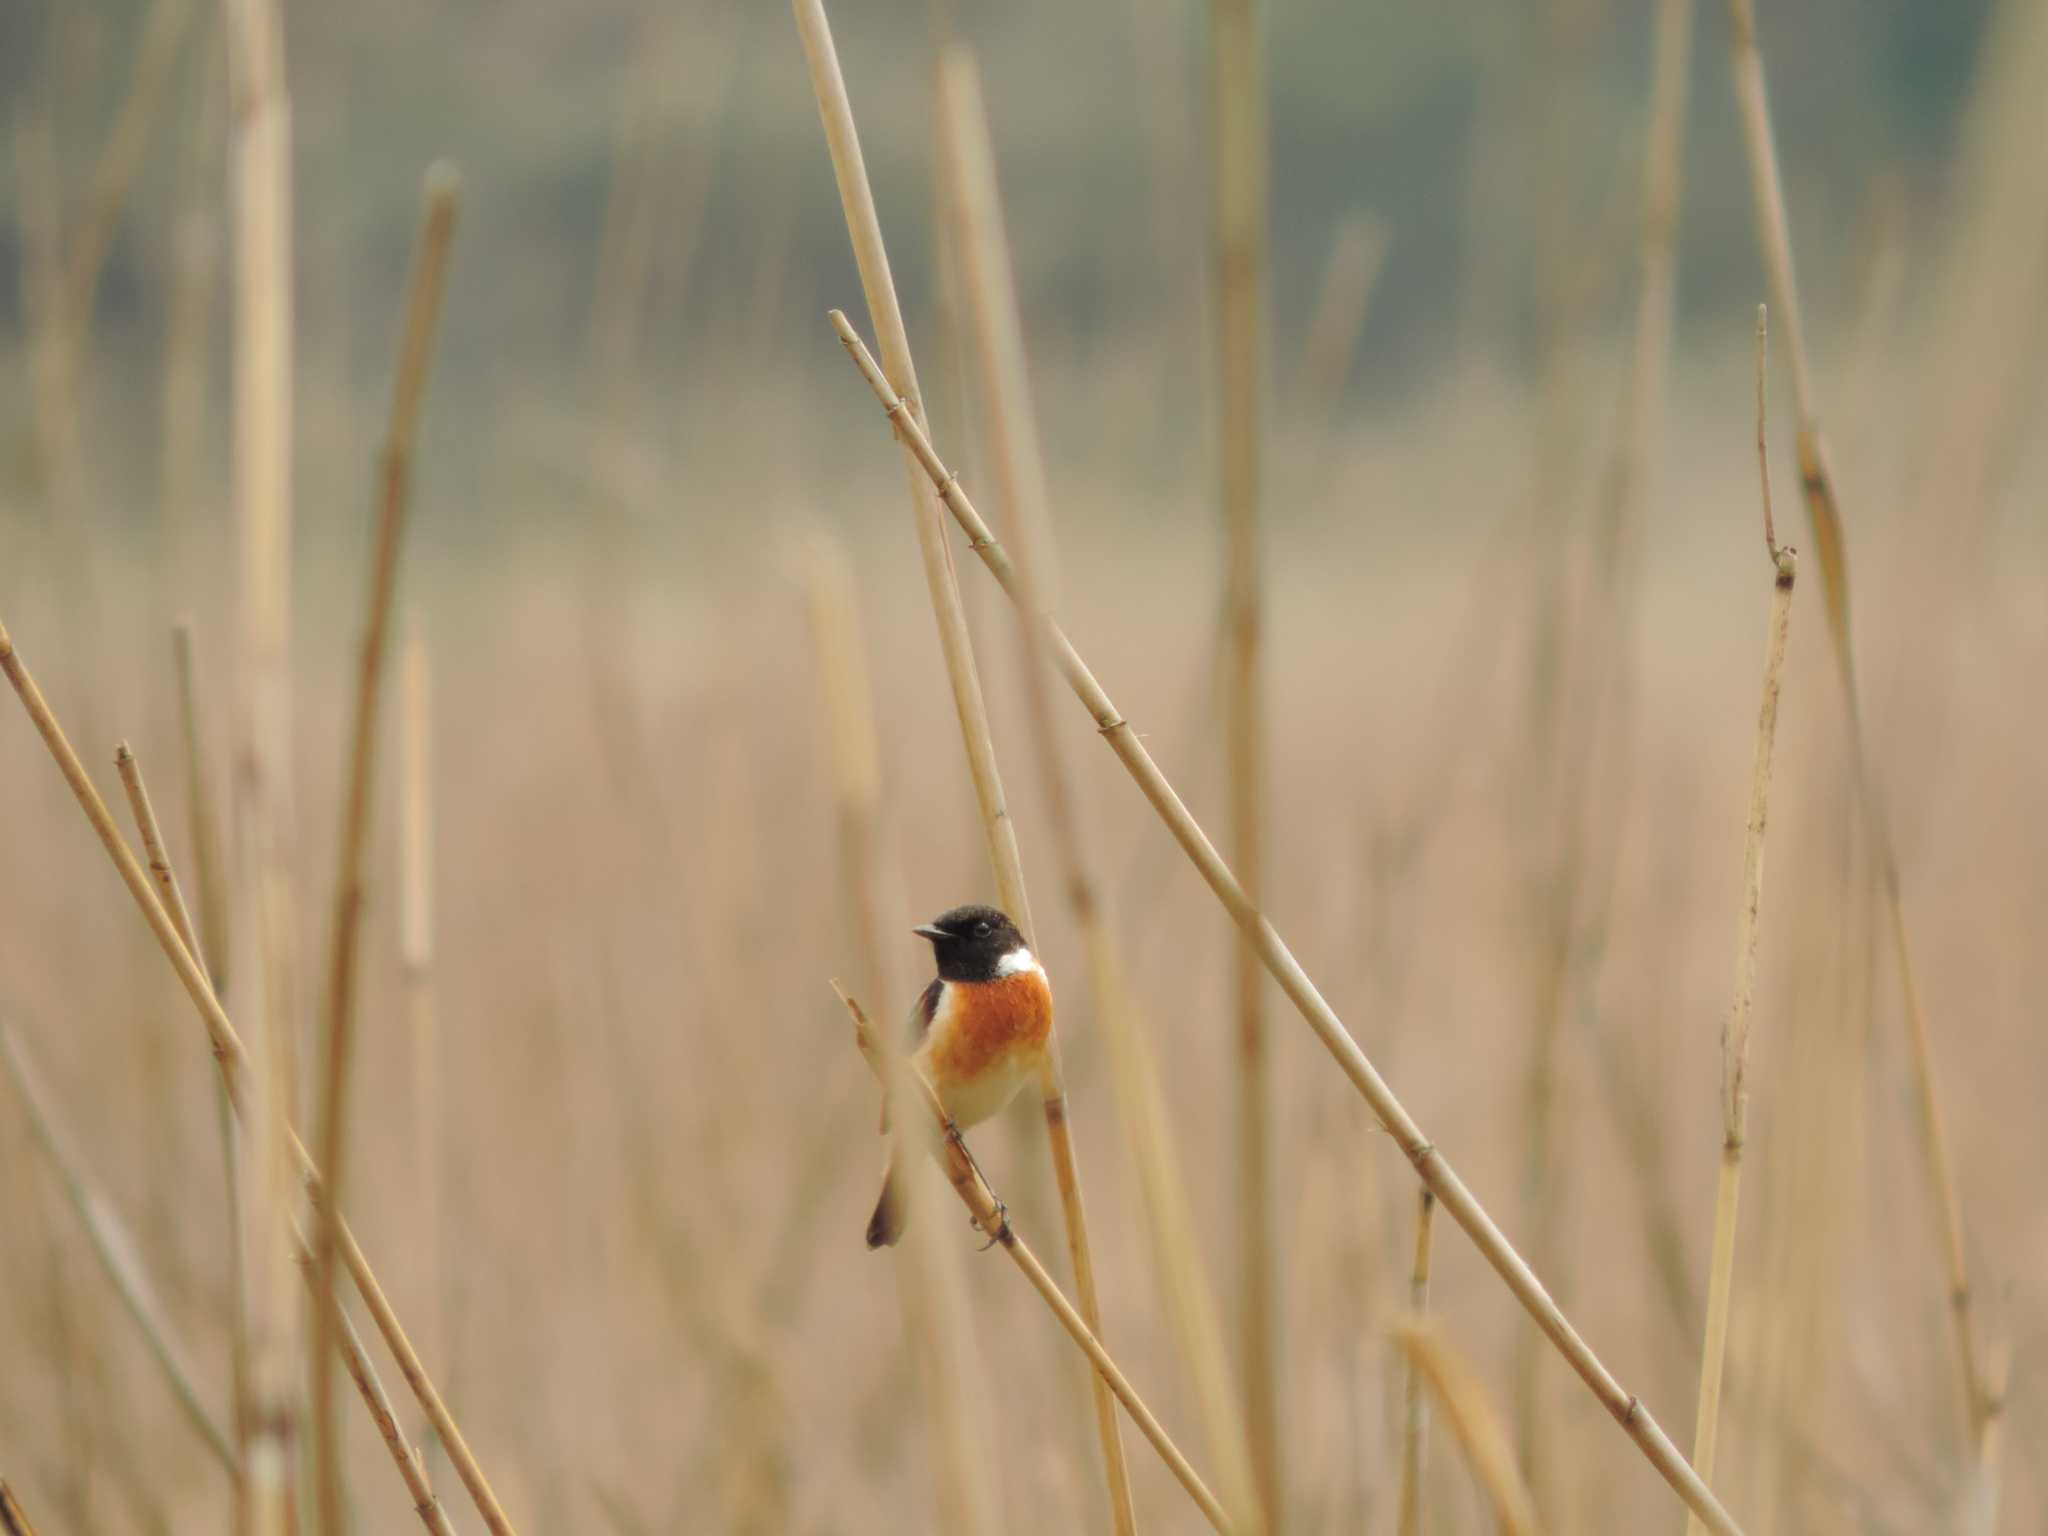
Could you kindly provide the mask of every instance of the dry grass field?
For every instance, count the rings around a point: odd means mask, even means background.
[[[347,1377],[336,1374],[340,1521],[329,1527],[307,1292],[284,1257],[290,1218],[317,1249],[326,1222],[267,1128],[287,1097],[307,1149],[330,1148],[331,1021],[350,1020],[340,1205],[503,1514],[487,1519],[388,1349],[343,1254],[336,1289],[436,1497],[428,1529],[651,1533],[1112,1532],[1089,1364],[1006,1247],[927,1175],[910,1238],[871,1254],[861,1242],[885,1145],[836,980],[894,1041],[929,947],[910,928],[1004,883],[993,871],[891,426],[825,316],[889,357],[853,262],[801,41],[784,8],[691,5],[654,19],[544,7],[291,10],[282,95],[259,91],[268,7],[149,0],[0,21],[0,615],[23,665],[139,853],[114,748],[138,758],[223,1007],[246,1044],[227,1180],[207,1026],[17,700],[0,696],[0,1478],[40,1535],[413,1529],[415,1500]],[[1774,568],[1761,542],[1753,323],[1768,300],[1768,439],[1778,538],[1800,550],[1762,839],[1738,1220],[1711,1488],[1745,1533],[2024,1532],[2048,1522],[2048,7],[2003,0],[1918,41],[1955,79],[1927,87],[1940,129],[1867,132],[1903,109],[1869,54],[1768,7],[1759,36],[1808,313],[1788,316],[1764,258],[1723,7],[1590,3],[1403,24],[1381,43],[1326,8],[1273,4],[1246,78],[1264,80],[1275,132],[1245,185],[1270,212],[1245,388],[1219,367],[1234,302],[1211,257],[1210,32],[1198,7],[1060,8],[1043,29],[967,7],[831,6],[918,365],[931,441],[1050,602],[1049,558],[1005,456],[1034,455],[1016,395],[991,398],[971,219],[971,119],[940,112],[936,44],[971,44],[987,96],[1057,546],[1058,616],[1152,758],[1359,1047],[1628,1397],[1689,1457],[1725,1139],[1723,1029],[1740,988],[1749,811]],[[1380,1121],[1174,840],[967,539],[942,516],[1034,922],[1058,1002],[1066,1112],[1084,1192],[1104,1347],[1243,1532],[1669,1532],[1685,1506],[1533,1322],[1446,1203],[1417,1286],[1418,1173],[1444,1164]],[[362,845],[352,1005],[330,977],[387,426],[421,175],[444,152],[462,165],[443,309],[412,437]],[[1038,1094],[968,1134],[1014,1233],[1072,1295],[1068,1232]],[[1123,1420],[1137,1530],[1209,1527],[1146,1436]],[[1676,309],[1638,296],[1659,261],[1653,97],[1675,112]],[[1808,514],[1807,413],[1818,413],[1846,574]],[[1256,503],[1232,512],[1218,478],[1236,432],[1257,447]],[[1681,25],[1691,104],[1652,84],[1656,27]],[[1076,918],[1052,757],[1102,928]],[[1264,1180],[1246,1176],[1246,1074],[1265,1109]],[[196,757],[187,748],[174,627],[189,626]],[[1462,149],[1429,160],[1446,72]],[[1391,153],[1312,140],[1323,111]]]

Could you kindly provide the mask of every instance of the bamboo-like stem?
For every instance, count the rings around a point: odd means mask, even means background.
[[[838,797],[844,883],[854,918],[861,973],[872,997],[900,997],[904,993],[881,925],[881,774],[871,692],[851,580],[838,550],[820,538],[810,550],[807,573],[810,616],[819,670],[819,690]],[[936,1457],[937,1506],[944,1529],[974,1536],[994,1528],[985,1456],[977,1450],[968,1408],[973,1337],[943,1300],[950,1278],[941,1272],[953,1258],[920,1221],[914,1224],[911,1241],[930,1240],[928,1253],[913,1252],[899,1270],[911,1345],[918,1356]]]
[[[286,1235],[294,1201],[288,1141],[297,1083],[298,965],[295,837],[291,785],[292,707],[290,659],[293,388],[292,130],[284,69],[282,18],[276,0],[226,0],[232,132],[234,490],[240,536],[240,688],[233,775],[238,889],[255,926],[237,970],[249,975],[261,1069],[246,1100],[252,1161],[243,1182],[245,1253],[251,1266],[248,1304],[251,1401],[245,1459],[244,1529],[252,1536],[274,1536],[292,1529],[298,1456],[298,1309]]]
[[[1250,1455],[1213,1298],[1197,1245],[1153,1063],[1138,1030],[1057,744],[1038,617],[1055,612],[1059,582],[1051,532],[1044,462],[979,75],[970,52],[957,44],[943,51],[939,77],[950,210],[959,224],[953,244],[963,273],[988,452],[1011,529],[1023,599],[1015,608],[1025,660],[1023,679],[1040,777],[1062,883],[1089,961],[1089,989],[1117,1071],[1118,1097],[1145,1198],[1159,1283],[1175,1336],[1195,1383],[1210,1454],[1221,1471],[1222,1496],[1239,1533],[1262,1529]],[[1114,1414],[1106,1387],[1098,1383],[1098,1403]]]
[[[935,1136],[948,1178],[978,1228],[1009,1255],[1044,1300],[1216,1531],[1232,1536],[1233,1528],[1225,1511],[1120,1370],[1106,1349],[1009,1221],[1007,1212],[990,1190],[958,1131],[953,1129],[935,1090],[919,1072],[905,1071],[906,1087],[925,1104],[929,1119],[927,1136]],[[834,988],[853,1020],[856,1046],[879,1082],[887,1089],[892,1071],[859,1004],[834,983]],[[915,1113],[906,1107],[903,1112],[907,1121]]]
[[[436,330],[456,209],[458,179],[452,166],[439,162],[426,173],[422,216],[378,474],[379,495],[366,609],[360,641],[333,903],[326,999],[325,1058],[319,1114],[319,1165],[328,1172],[328,1202],[315,1234],[315,1296],[326,1297],[333,1289],[335,1253],[334,1224],[345,1186],[349,1071],[353,1046],[354,982],[386,649],[406,517],[414,444]],[[329,1536],[341,1536],[343,1517],[340,1459],[333,1396],[335,1351],[329,1347],[333,1308],[315,1305],[309,1357],[314,1433],[314,1464],[321,1528]]]
[[[10,1022],[0,1018],[0,1055],[33,1129],[67,1199],[78,1216],[100,1266],[136,1326],[185,1417],[233,1482],[239,1480],[240,1465],[233,1438],[202,1402],[189,1362],[139,1256],[139,1251],[112,1203],[91,1183],[68,1135],[61,1127]]]
[[[1014,282],[1009,266],[991,143],[974,60],[965,48],[955,44],[942,51],[938,74],[947,209],[956,223],[951,243],[964,283],[988,444],[1023,549],[1046,535],[1043,463],[1025,367]],[[1099,1301],[1066,1105],[1063,1066],[1056,1032],[1049,1036],[1041,1085],[1048,1130],[1062,1201],[1080,1311],[1092,1330],[1102,1336]],[[1114,1517],[1121,1532],[1135,1530],[1135,1516],[1113,1398],[1099,1377],[1092,1383],[1098,1434],[1104,1452]],[[1050,816],[1062,841],[1070,840],[1069,803],[1043,726],[1035,726]],[[1062,857],[1068,891],[1091,954],[1101,941],[1093,901],[1074,895],[1085,877],[1070,858]],[[1025,687],[1035,723],[1044,711],[1044,681],[1036,666],[1027,666]],[[1020,616],[1049,611],[1051,568],[1040,564],[1038,599],[1021,607]],[[1026,636],[1035,636],[1036,625],[1024,616]]]
[[[927,582],[1001,904],[1032,943],[1036,938],[1013,823],[1007,810],[943,514],[915,457],[906,450],[905,465]],[[913,360],[846,89],[822,0],[792,0],[865,296],[891,380],[920,427],[924,419]],[[1041,1059],[1040,1091],[1076,1290],[1090,1331],[1100,1335],[1101,1325],[1080,1177],[1069,1124],[1059,1038],[1054,1028]],[[1136,1524],[1120,1430],[1100,1390],[1096,1392],[1096,1418],[1115,1531],[1121,1536],[1134,1536]]]
[[[417,621],[408,628],[402,667],[399,929],[402,979],[412,1075],[413,1179],[419,1203],[420,1291],[425,1303],[420,1345],[428,1355],[445,1359],[445,1286],[441,1226],[442,1166],[439,1043],[434,975],[433,812],[431,767],[432,719],[430,658]]]
[[[1767,362],[1767,310],[1759,305],[1756,333],[1756,393],[1757,445],[1765,541],[1773,572],[1762,695],[1756,734],[1744,846],[1742,899],[1738,911],[1734,993],[1723,1035],[1722,1109],[1724,1137],[1721,1157],[1692,1463],[1702,1479],[1713,1480],[1731,1295],[1747,1109],[1746,1072],[1757,968],[1757,946],[1769,784],[1796,566],[1796,552],[1776,542],[1771,504],[1765,429],[1765,378]],[[1699,1536],[1697,1517],[1688,1516],[1687,1536]]]
[[[792,0],[862,285],[889,377],[907,409],[922,424],[925,418],[907,335],[838,58],[821,0]],[[1006,809],[943,518],[917,463],[906,453],[906,465],[924,570],[1001,903],[1029,939],[1035,933],[1021,876],[1014,829]]]
[[[246,1102],[252,1088],[253,1059],[197,961],[184,946],[149,877],[126,842],[4,626],[0,622],[0,664],[93,829],[201,1017],[230,1101],[247,1122],[255,1118]],[[336,1221],[340,1254],[372,1317],[493,1536],[511,1536],[513,1528],[403,1328],[367,1258],[345,1220]],[[317,1209],[326,1192],[319,1170],[288,1122],[281,1127],[307,1195]],[[291,1268],[287,1245],[285,1271]]]
[[[1210,21],[1215,247],[1218,487],[1225,538],[1224,623],[1224,729],[1230,861],[1252,905],[1261,900],[1264,734],[1261,668],[1263,613],[1260,541],[1263,403],[1266,383],[1263,292],[1266,260],[1266,110],[1256,0],[1211,0]],[[1272,1135],[1263,967],[1254,942],[1241,935],[1235,948],[1238,1217],[1235,1243],[1245,1418],[1265,1522],[1277,1530],[1283,1523],[1275,1274],[1277,1235],[1271,1209]]]
[[[1525,1262],[1378,1073],[1269,921],[1261,914],[1057,622],[1045,619],[1043,628],[1050,655],[1103,737],[1214,893],[1245,932],[1253,936],[1267,968],[1450,1216],[1458,1222],[1547,1337],[1665,1480],[1723,1536],[1740,1530],[1639,1400],[1627,1392],[1589,1348]],[[901,440],[916,454],[976,553],[1013,601],[1024,601],[1015,566],[841,312],[834,310],[831,321]]]
[[[1409,1321],[1397,1326],[1393,1334],[1413,1370],[1419,1373],[1443,1408],[1447,1422],[1493,1506],[1501,1530],[1511,1536],[1535,1536],[1540,1529],[1534,1498],[1516,1466],[1516,1459],[1501,1417],[1489,1400],[1474,1368],[1431,1324]]]
[[[1973,1306],[1960,1201],[1928,1021],[1920,997],[1903,906],[1902,883],[1888,821],[1877,790],[1862,719],[1850,628],[1846,549],[1835,483],[1815,401],[1783,193],[1751,0],[1729,0],[1732,72],[1747,152],[1758,237],[1793,376],[1798,459],[1848,719],[1853,771],[1888,909],[1923,1133],[1923,1149],[1936,1206],[1955,1342],[1964,1392],[1966,1424],[1981,1461],[1997,1447],[1993,1423],[2003,1411],[2002,1393],[1993,1388]]]
[[[1411,1352],[1408,1356],[1404,1393],[1397,1536],[1418,1536],[1422,1528],[1427,1447],[1428,1413],[1422,1370]],[[1417,1320],[1427,1320],[1432,1261],[1435,1197],[1427,1187],[1418,1189],[1415,1237],[1411,1271],[1409,1309]]]
[[[36,1530],[25,1513],[12,1489],[4,1479],[0,1479],[0,1532],[7,1536],[37,1536]]]

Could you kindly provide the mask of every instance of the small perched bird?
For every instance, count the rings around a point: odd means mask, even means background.
[[[913,931],[933,944],[938,974],[921,995],[908,1024],[914,1042],[910,1062],[932,1086],[954,1127],[964,1128],[989,1119],[1009,1103],[1021,1086],[1037,1075],[1052,1022],[1052,997],[1044,969],[1009,916],[993,907],[970,905],[955,908]],[[881,1193],[865,1235],[870,1249],[894,1244],[900,1239],[909,1213],[894,1145]]]

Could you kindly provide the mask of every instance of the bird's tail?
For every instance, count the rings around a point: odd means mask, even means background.
[[[879,1197],[866,1230],[866,1244],[871,1249],[895,1245],[901,1237],[906,1225],[909,1211],[897,1158],[893,1148]]]

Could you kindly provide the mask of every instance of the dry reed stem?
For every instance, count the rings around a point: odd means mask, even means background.
[[[331,1285],[327,1292],[312,1291],[315,1307],[330,1312],[334,1339],[345,1365],[414,1498],[415,1508],[432,1532],[448,1532],[447,1520],[427,1483],[426,1470],[396,1426],[389,1399]],[[163,890],[169,914],[194,963],[203,969],[204,962],[192,940],[191,922],[174,868],[166,854],[139,763],[123,742],[116,755],[117,767],[154,874]],[[294,1255],[310,1287],[316,1282],[317,1259],[295,1221],[293,1227]],[[331,1307],[319,1307],[322,1295],[332,1299]]]
[[[1403,1418],[1397,1522],[1397,1536],[1419,1536],[1423,1524],[1428,1418],[1422,1368],[1409,1351],[1403,1393]],[[1410,1282],[1409,1310],[1420,1323],[1427,1321],[1432,1261],[1435,1197],[1427,1187],[1418,1189],[1415,1237]]]
[[[324,1065],[319,1113],[319,1166],[328,1171],[328,1201],[315,1233],[316,1295],[325,1297],[333,1291],[335,1251],[334,1222],[346,1184],[349,1067],[353,1048],[354,986],[384,668],[409,492],[414,445],[440,307],[456,209],[458,179],[453,167],[441,161],[426,172],[420,234],[408,295],[378,476],[379,494],[366,608],[359,647],[331,922]],[[321,1528],[329,1536],[340,1536],[343,1518],[340,1458],[333,1401],[335,1352],[329,1348],[332,1309],[315,1306],[309,1359],[314,1435],[314,1464]]]
[[[1211,1455],[1221,1470],[1222,1496],[1242,1534],[1262,1529],[1252,1462],[1210,1286],[1197,1244],[1155,1071],[1127,995],[1106,912],[1097,891],[1057,743],[1038,620],[1055,612],[1059,584],[1043,458],[991,142],[972,53],[956,45],[941,58],[940,85],[950,211],[960,223],[955,240],[965,281],[990,460],[1012,533],[1024,601],[1014,606],[1025,659],[1023,678],[1039,770],[1063,886],[1088,957],[1090,994],[1110,1047],[1123,1121],[1139,1171],[1154,1251],[1155,1269],[1171,1325],[1194,1384]],[[1098,1385],[1098,1401],[1115,1411],[1105,1386]]]
[[[976,1227],[1006,1251],[1047,1304],[1216,1531],[1231,1536],[1234,1529],[1226,1513],[1080,1315],[1010,1223],[1007,1213],[988,1187],[958,1131],[952,1128],[936,1092],[922,1075],[912,1070],[903,1073],[929,1111],[931,1132],[942,1155],[948,1180],[967,1208]],[[834,989],[854,1021],[856,1045],[879,1082],[888,1087],[893,1060],[883,1055],[861,1006],[834,983]]]
[[[61,254],[63,269],[49,276],[48,312],[35,348],[37,430],[59,513],[74,517],[79,511],[79,395],[99,282],[135,175],[152,141],[152,133],[175,68],[191,10],[190,0],[153,0],[143,21],[128,83],[111,130],[93,166],[77,231]]]
[[[1923,1130],[1923,1147],[1936,1204],[1969,1431],[1980,1459],[1996,1447],[1991,1425],[2002,1411],[2002,1394],[1992,1389],[1972,1302],[1959,1193],[1938,1084],[1931,1037],[1918,988],[1904,912],[1901,882],[1887,816],[1880,802],[1862,721],[1851,639],[1845,545],[1834,479],[1815,403],[1783,193],[1751,0],[1729,0],[1732,74],[1744,132],[1759,241],[1792,372],[1799,464],[1849,724],[1855,790],[1865,815],[1887,903]]]
[[[838,797],[844,885],[855,919],[857,948],[863,976],[872,996],[896,998],[906,994],[881,929],[881,772],[871,692],[852,581],[839,550],[821,537],[809,548],[807,578],[810,618],[819,671],[819,688]],[[919,1220],[910,1238],[923,1244],[898,1271],[909,1336],[919,1358],[932,1434],[937,1444],[937,1506],[945,1529],[973,1536],[995,1528],[985,1457],[971,1433],[969,1371],[979,1369],[974,1340],[955,1309],[943,1304],[950,1287],[958,1287],[957,1257]]]
[[[434,983],[433,810],[431,791],[431,661],[417,621],[406,636],[402,668],[399,928],[402,983],[412,1071],[413,1179],[419,1203],[421,1294],[425,1297],[421,1345],[426,1354],[440,1358],[445,1339],[445,1288],[441,1226],[442,1169],[438,1024]]]
[[[972,53],[955,44],[941,53],[938,78],[945,205],[955,224],[950,243],[962,277],[985,423],[985,440],[1023,549],[1045,545],[1047,497],[1034,408],[1026,369],[1014,279],[1010,270],[992,145]],[[1101,1337],[1100,1308],[1065,1103],[1064,1077],[1056,1033],[1048,1041],[1043,1097],[1082,1315]],[[1086,877],[1072,857],[1071,808],[1045,726],[1044,679],[1036,666],[1027,666],[1025,683],[1048,801],[1071,903],[1091,953],[1097,944],[1098,914],[1085,892]],[[1099,1439],[1104,1449],[1118,1529],[1133,1529],[1135,1519],[1113,1399],[1099,1378],[1092,1383]],[[1026,574],[1036,596],[1019,610],[1028,652],[1037,630],[1029,615],[1052,610],[1057,584],[1050,561],[1041,561]]]
[[[125,885],[199,1013],[231,1103],[248,1122],[244,1077],[254,1071],[251,1056],[196,959],[185,949],[145,870],[128,846],[4,626],[0,622],[0,664]],[[337,1220],[341,1256],[377,1326],[493,1536],[510,1536],[514,1530],[398,1319],[366,1257],[345,1220]],[[318,1168],[288,1123],[282,1128],[308,1197],[317,1209],[326,1190]],[[287,1245],[285,1269],[291,1269]]]
[[[161,898],[181,941],[203,969],[205,964],[179,880],[167,854],[160,828],[139,763],[126,740],[116,744],[115,763],[150,870],[161,892]]]
[[[6,1536],[37,1536],[36,1531],[6,1480],[0,1478],[0,1532],[4,1532]]]
[[[1512,1536],[1533,1536],[1540,1530],[1534,1499],[1517,1468],[1515,1455],[1502,1418],[1488,1398],[1476,1370],[1431,1323],[1412,1320],[1395,1326],[1394,1337],[1413,1369],[1420,1374],[1444,1409],[1445,1417],[1491,1503],[1502,1530]]]
[[[1224,718],[1230,861],[1252,905],[1258,905],[1263,887],[1262,815],[1265,743],[1261,666],[1263,616],[1259,526],[1262,496],[1262,407],[1266,383],[1263,291],[1266,261],[1266,106],[1255,0],[1211,0],[1210,21],[1215,242],[1218,489],[1225,536],[1224,623]],[[1239,1267],[1239,1327],[1247,1428],[1266,1522],[1277,1528],[1283,1519],[1275,1274],[1277,1234],[1271,1207],[1272,1136],[1263,968],[1254,942],[1242,935],[1235,947],[1235,1033],[1238,1100],[1238,1228],[1234,1248]]]
[[[1723,1033],[1722,1113],[1724,1134],[1718,1182],[1705,1329],[1702,1349],[1693,1459],[1695,1470],[1711,1483],[1715,1466],[1722,1381],[1726,1356],[1747,1107],[1746,1071],[1757,970],[1757,949],[1769,783],[1796,568],[1796,552],[1776,543],[1772,519],[1765,431],[1765,383],[1767,360],[1767,310],[1759,305],[1756,333],[1757,443],[1765,541],[1774,572],[1761,703],[1756,733],[1744,845],[1742,900],[1738,910],[1735,977],[1732,1006]],[[1698,1521],[1688,1517],[1687,1536],[1698,1536]]]
[[[317,1309],[330,1315],[332,1336],[341,1359],[413,1500],[414,1509],[432,1536],[455,1536],[453,1526],[432,1489],[423,1456],[408,1441],[398,1423],[394,1407],[352,1321],[348,1318],[340,1295],[332,1290],[312,1296]],[[309,1287],[315,1282],[317,1259],[310,1245],[295,1226],[293,1252],[297,1264]]]
[[[1627,1393],[1575,1330],[1526,1263],[1386,1084],[1273,927],[1249,900],[1238,881],[1057,622],[1047,619],[1042,626],[1054,661],[1113,751],[1212,890],[1244,931],[1253,936],[1268,969],[1447,1212],[1458,1222],[1556,1348],[1674,1490],[1721,1534],[1740,1530],[1638,1399]],[[1015,566],[841,312],[834,310],[831,321],[900,438],[911,447],[989,571],[1014,601],[1023,601]]]
[[[1233,1529],[1245,1536],[1267,1530],[1242,1403],[1233,1387],[1224,1331],[1198,1242],[1154,1055],[1124,985],[1112,938],[1098,921],[1089,931],[1091,983],[1116,1082],[1118,1101],[1143,1195],[1157,1281],[1172,1332],[1195,1388],[1197,1405],[1226,1506],[1233,1512]]]
[[[182,754],[185,768],[186,811],[193,852],[193,871],[199,906],[199,914],[194,951],[219,994],[225,997],[229,983],[228,958],[231,942],[214,801],[203,743],[208,739],[203,731],[192,653],[191,625],[181,621],[173,628],[173,655],[177,689]]]
[[[246,1099],[253,1161],[243,1182],[245,1252],[252,1269],[248,1297],[251,1404],[245,1450],[245,1530],[266,1536],[291,1530],[298,1456],[297,1335],[300,1318],[289,1259],[287,1229],[294,1202],[287,1132],[295,1105],[298,1015],[296,857],[291,788],[292,703],[290,661],[293,386],[292,132],[284,69],[282,19],[275,0],[226,0],[233,181],[233,483],[240,537],[241,677],[233,778],[239,896],[254,916],[254,932],[236,969],[254,977],[249,990],[262,1069]]]
[[[232,1436],[203,1404],[185,1352],[177,1339],[132,1238],[113,1205],[90,1181],[72,1142],[59,1123],[10,1023],[0,1018],[0,1054],[40,1144],[67,1199],[80,1219],[98,1262],[136,1326],[183,1413],[233,1482],[240,1480],[240,1463]]]
[[[199,926],[195,928],[188,910],[179,933],[217,995],[226,995],[227,921],[210,783],[206,770],[188,623],[180,622],[173,626],[173,657],[185,778],[188,829],[192,840],[194,877],[200,903]],[[250,1402],[246,1266],[241,1222],[242,1151],[235,1115],[224,1081],[215,1079],[215,1108],[226,1198],[229,1283],[232,1310],[229,1320],[231,1377],[238,1444],[246,1434]]]
[[[1384,264],[1389,241],[1385,226],[1370,218],[1356,214],[1345,221],[1334,239],[1286,397],[1297,420],[1321,426],[1328,423],[1343,395],[1366,319],[1372,290]]]
[[[905,462],[925,574],[1001,905],[1032,943],[1036,941],[1014,828],[1006,806],[944,517],[914,455],[906,449]],[[821,0],[792,0],[864,293],[890,376],[909,413],[922,426],[924,418],[911,351],[841,69]],[[1090,1331],[1100,1335],[1101,1323],[1080,1178],[1069,1123],[1057,1028],[1048,1036],[1040,1073],[1041,1098],[1076,1289]],[[1100,1391],[1096,1391],[1096,1420],[1115,1529],[1119,1536],[1134,1536],[1136,1524],[1120,1430]]]

